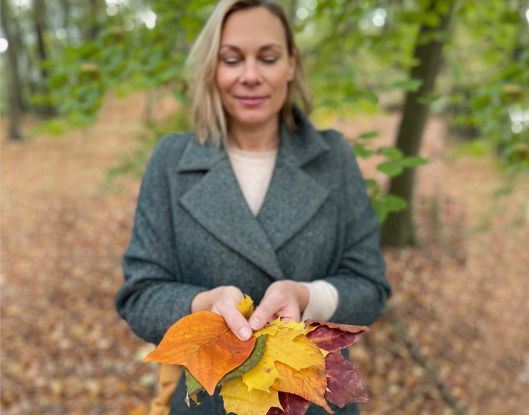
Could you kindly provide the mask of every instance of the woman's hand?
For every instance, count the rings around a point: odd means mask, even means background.
[[[222,286],[200,293],[193,298],[191,308],[192,312],[208,310],[214,312],[222,316],[233,333],[240,339],[244,341],[249,339],[252,335],[252,331],[248,322],[242,315],[237,308],[237,304],[245,297],[241,290],[233,286]]]
[[[261,302],[252,315],[249,321],[250,325],[253,330],[259,330],[267,323],[275,318],[280,317],[288,321],[291,320],[300,321],[301,314],[308,304],[310,297],[310,293],[307,287],[297,282],[290,280],[281,280],[273,283],[269,286]]]

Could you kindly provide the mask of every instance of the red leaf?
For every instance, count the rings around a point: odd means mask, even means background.
[[[347,360],[342,356],[341,352],[332,352],[325,357],[327,376],[328,376],[327,385],[328,390],[325,395],[326,399],[335,404],[341,408],[348,403],[362,402],[363,403],[368,402],[368,395],[362,383],[359,375],[355,367]]]
[[[367,328],[364,326],[357,326],[324,322],[308,321],[309,325],[317,327],[314,330],[307,334],[307,337],[311,339],[318,347],[327,351],[333,352],[337,351],[354,343]]]
[[[294,394],[283,392],[279,392],[279,399],[282,406],[283,410],[275,407],[271,408],[267,413],[267,415],[304,415],[310,406],[310,402]]]

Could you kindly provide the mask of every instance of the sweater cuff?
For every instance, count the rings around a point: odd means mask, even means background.
[[[338,291],[332,284],[324,280],[317,280],[310,282],[300,282],[309,289],[310,297],[309,302],[303,313],[301,320],[303,321],[309,319],[321,321],[329,321],[336,311],[338,304]]]

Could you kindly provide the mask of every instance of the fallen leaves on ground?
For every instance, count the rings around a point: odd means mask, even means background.
[[[108,99],[97,123],[86,129],[72,131],[60,139],[39,135],[23,143],[2,142],[1,160],[2,196],[2,263],[0,281],[2,327],[1,346],[1,406],[3,415],[47,414],[51,415],[126,414],[146,408],[156,389],[157,367],[130,358],[145,347],[114,311],[113,295],[122,284],[121,257],[129,241],[139,181],[128,181],[120,192],[111,193],[101,185],[106,172],[119,158],[133,150],[141,125],[143,92],[120,100]],[[529,257],[529,237],[527,215],[527,181],[523,182],[511,195],[496,199],[492,195],[502,183],[494,161],[488,158],[452,157],[442,119],[433,117],[429,120],[422,151],[430,163],[417,171],[416,214],[421,247],[385,251],[389,277],[395,290],[389,304],[397,309],[411,338],[471,415],[519,414],[529,407],[529,334],[526,328],[529,315],[527,304]],[[388,319],[384,316],[349,350],[353,361],[358,365],[370,395],[369,403],[361,405],[362,415],[453,414],[428,372],[416,362]],[[390,145],[399,121],[398,115],[381,114],[344,119],[339,127],[349,138],[376,127],[382,144]],[[160,109],[167,114],[174,109],[170,92]],[[360,159],[363,171],[373,178],[377,170]],[[297,396],[279,393],[280,403],[297,401]]]

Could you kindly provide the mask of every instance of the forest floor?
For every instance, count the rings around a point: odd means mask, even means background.
[[[1,209],[2,259],[0,279],[1,299],[1,410],[4,415],[27,414],[108,414],[143,415],[156,387],[156,367],[141,361],[148,347],[131,333],[114,311],[113,295],[122,283],[121,256],[129,240],[139,179],[119,178],[120,188],[108,184],[105,173],[135,148],[142,127],[143,94],[122,99],[108,99],[96,124],[83,131],[73,131],[58,139],[42,133],[23,143],[8,142],[3,133],[1,160],[2,204]],[[434,118],[428,125],[423,151],[430,163],[418,171],[416,211],[421,244],[419,248],[385,251],[389,278],[395,290],[386,313],[350,351],[365,381],[371,400],[363,406],[362,414],[418,414],[521,415],[529,405],[529,331],[526,326],[529,319],[529,239],[528,182],[519,183],[514,192],[499,198],[492,195],[502,186],[501,175],[491,157],[454,156],[453,146],[442,121]],[[363,116],[340,121],[339,128],[351,137],[362,131],[376,129],[381,132],[379,143],[391,143],[398,120],[396,115]],[[169,98],[158,104],[157,117],[162,119],[174,109]],[[361,166],[367,176],[376,176],[371,162]]]

